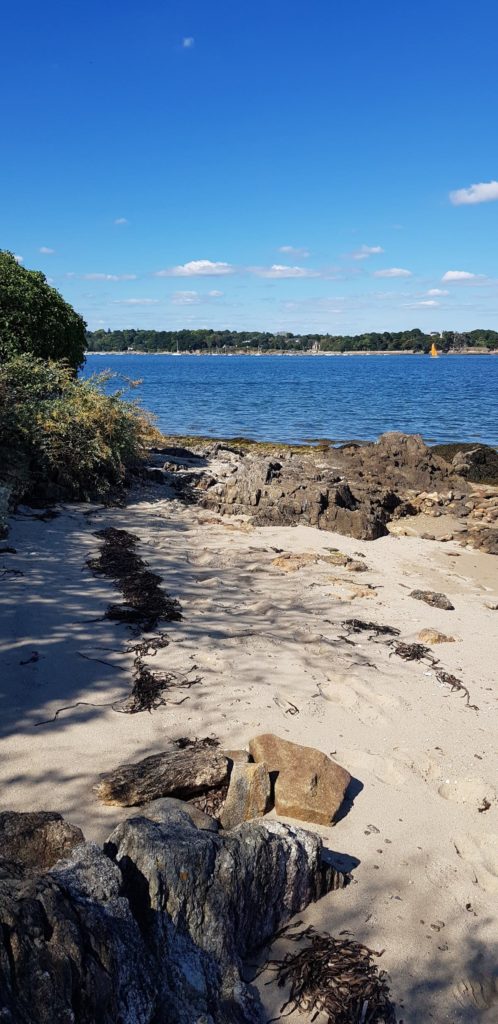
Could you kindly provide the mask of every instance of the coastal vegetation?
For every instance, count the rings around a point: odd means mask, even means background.
[[[349,335],[314,334],[296,335],[288,332],[220,331],[205,329],[168,331],[131,329],[119,330],[103,329],[86,333],[86,347],[88,352],[127,352],[234,353],[275,352],[302,353],[319,351],[324,353],[363,352],[409,352],[428,353],[434,340],[441,352],[475,350],[498,351],[498,331],[480,329],[464,333],[445,330],[440,335],[424,334],[419,328],[398,332],[368,332],[353,336]]]
[[[0,253],[0,532],[9,509],[21,500],[106,499],[122,484],[129,468],[136,464],[146,447],[157,435],[151,419],[126,393],[131,384],[110,391],[108,373],[80,381],[75,372],[84,360],[85,322],[45,280],[44,275],[23,269],[10,253]]]

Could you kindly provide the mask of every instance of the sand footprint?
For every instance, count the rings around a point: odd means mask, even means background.
[[[485,810],[490,808],[491,804],[496,801],[496,792],[492,786],[483,779],[476,777],[467,777],[459,779],[447,779],[439,786],[438,791],[440,796],[449,801],[459,804],[469,804],[473,805],[478,809]]]
[[[479,835],[462,834],[454,837],[454,846],[460,858],[471,866],[478,884],[483,891],[490,893],[498,893],[498,833],[486,833]]]
[[[398,788],[405,784],[406,779],[395,759],[385,757],[362,750],[341,748],[337,755],[339,762],[347,764],[355,775],[361,779],[374,778],[382,783]]]

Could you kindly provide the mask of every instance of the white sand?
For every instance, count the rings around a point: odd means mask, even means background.
[[[15,517],[6,544],[16,547],[17,555],[0,555],[0,565],[25,573],[2,578],[0,652],[2,809],[54,809],[82,827],[87,837],[102,840],[126,812],[98,804],[91,790],[99,772],[163,749],[174,737],[215,735],[228,747],[245,746],[252,735],[269,730],[332,754],[359,781],[353,807],[333,829],[319,829],[327,847],[340,852],[353,870],[353,884],[310,908],[302,918],[336,934],[346,929],[375,949],[385,949],[381,964],[389,973],[403,1023],[498,1021],[498,985],[491,991],[497,961],[498,847],[497,696],[498,612],[487,607],[498,595],[498,559],[451,543],[390,536],[370,544],[304,527],[251,529],[243,520],[221,519],[151,493],[123,510],[95,510],[73,505],[52,521],[40,522],[28,511]],[[110,525],[130,529],[141,537],[140,551],[183,607],[184,621],[164,626],[172,643],[153,662],[185,679],[201,676],[200,685],[171,691],[171,704],[150,714],[124,715],[107,708],[82,705],[63,712],[55,723],[39,725],[62,707],[80,701],[103,705],[129,694],[132,664],[126,628],[101,619],[107,602],[119,599],[110,582],[96,579],[85,566],[85,558],[99,549],[92,531]],[[433,648],[443,667],[464,681],[479,712],[467,708],[463,698],[437,682],[433,669],[395,657],[387,646],[356,634],[354,647],[345,642],[341,621],[351,616],[396,626],[405,642],[415,640],[420,629],[431,626],[458,639]],[[370,571],[356,574],[320,561],[288,574],[272,566],[274,551],[327,553],[327,547],[365,556]],[[413,588],[444,591],[456,607],[452,612],[435,609],[408,596]],[[259,983],[270,1017],[278,1013],[283,993],[263,984]],[[480,814],[485,797],[492,805]]]

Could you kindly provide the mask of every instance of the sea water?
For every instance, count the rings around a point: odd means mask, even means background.
[[[104,370],[142,382],[134,393],[145,407],[154,413],[161,431],[170,434],[190,434],[214,437],[242,437],[296,443],[325,438],[333,441],[374,439],[387,430],[421,434],[428,443],[462,441],[498,444],[498,355],[446,355],[436,359],[423,355],[281,356],[208,356],[137,354],[89,354],[83,372],[85,376]]]

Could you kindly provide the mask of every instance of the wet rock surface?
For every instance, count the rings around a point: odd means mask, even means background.
[[[81,843],[47,871],[32,858],[30,877],[23,877],[23,863],[4,860],[0,877],[0,1017],[7,1024],[181,1024],[255,1024],[266,1020],[257,993],[240,978],[241,961],[309,902],[344,884],[345,878],[323,859],[321,839],[309,833],[273,822],[248,824],[224,835],[198,829],[191,823],[157,822],[141,817],[123,822],[111,835],[104,852],[93,843]]]

